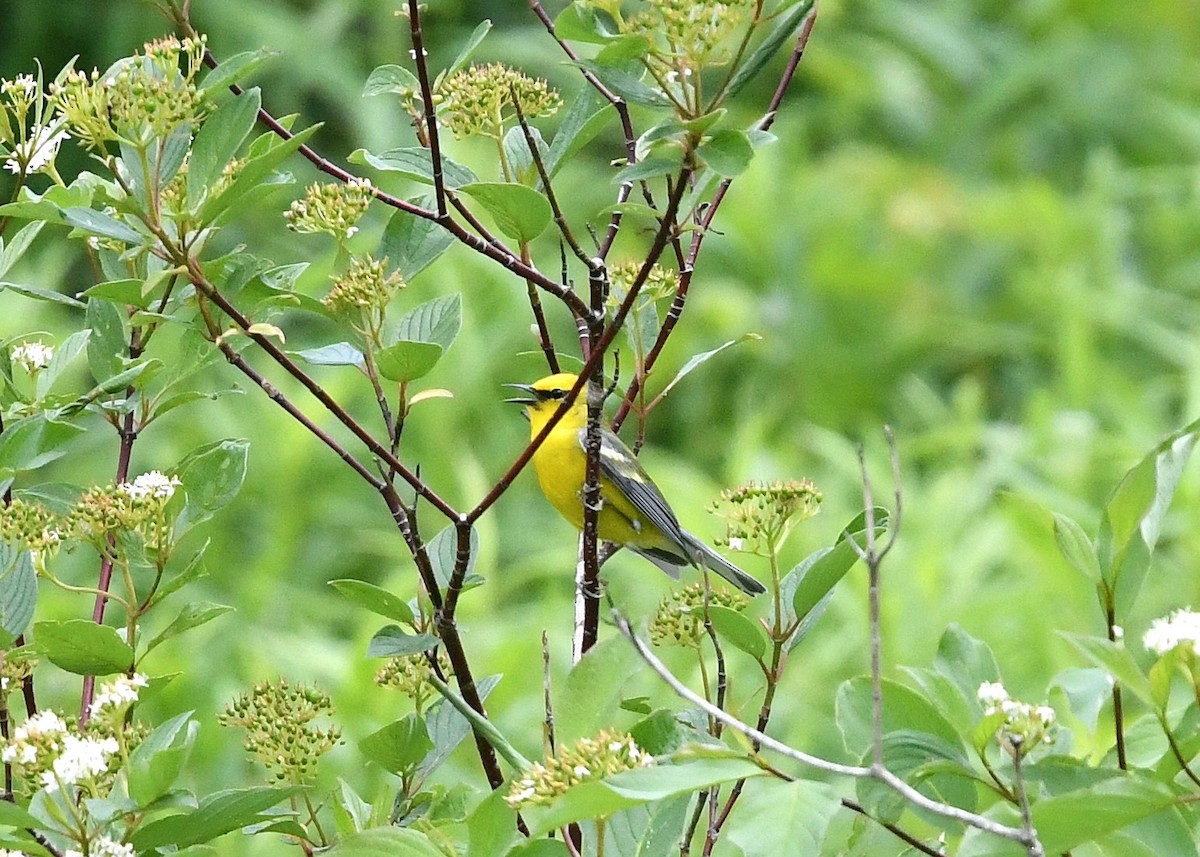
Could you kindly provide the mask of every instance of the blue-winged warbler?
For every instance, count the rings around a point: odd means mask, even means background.
[[[707,567],[747,594],[755,595],[766,591],[761,583],[731,563],[681,527],[666,500],[620,437],[601,427],[600,480],[601,507],[598,514],[599,538],[630,548],[676,579],[682,566]],[[543,493],[555,508],[576,527],[582,529],[584,520],[583,491],[586,469],[585,447],[587,414],[586,389],[580,393],[532,457],[533,464]],[[542,379],[530,385],[510,384],[529,396],[507,400],[525,405],[533,438],[539,434],[578,379],[574,374],[560,373]]]

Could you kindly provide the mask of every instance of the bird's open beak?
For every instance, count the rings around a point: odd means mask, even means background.
[[[531,405],[536,404],[537,400],[534,396],[534,388],[530,385],[525,384],[509,383],[502,386],[516,389],[528,394],[529,398],[523,397],[517,397],[506,399],[506,403],[513,403],[525,405]]]

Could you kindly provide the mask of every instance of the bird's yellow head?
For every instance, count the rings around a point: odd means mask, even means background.
[[[569,373],[559,373],[542,378],[532,384],[511,384],[505,385],[525,392],[526,396],[509,399],[505,401],[524,405],[526,415],[531,421],[533,432],[536,434],[555,411],[560,407],[561,403],[577,382],[579,376]],[[568,412],[558,426],[577,424],[581,427],[586,421],[586,389],[577,395]]]

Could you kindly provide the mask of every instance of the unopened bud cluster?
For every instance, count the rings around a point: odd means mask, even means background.
[[[977,697],[984,709],[984,722],[989,728],[995,721],[995,735],[1001,745],[1013,755],[1024,755],[1041,743],[1053,743],[1051,731],[1056,719],[1055,710],[1047,705],[1034,705],[1012,699],[1001,682],[983,682],[977,692]]]
[[[7,506],[0,506],[0,540],[16,543],[38,553],[52,552],[60,543],[59,520],[49,509],[40,503],[26,501],[20,498],[14,498]]]
[[[181,481],[176,477],[169,477],[158,471],[149,471],[130,482],[104,487],[94,487],[83,493],[60,527],[73,539],[92,544],[105,551],[109,533],[124,531],[140,533],[149,545],[164,547],[170,531],[164,510]]]
[[[779,548],[792,528],[798,523],[815,515],[823,498],[822,494],[808,479],[765,483],[749,482],[737,488],[723,491],[719,500],[709,510],[725,519],[727,526],[727,536],[721,542],[732,549],[752,553],[769,553]]]
[[[437,690],[429,683],[429,677],[435,673],[425,653],[413,654],[389,659],[374,677],[374,682],[381,687],[396,688],[413,700],[418,710],[422,709],[427,700],[437,695]],[[442,679],[447,680],[454,674],[446,654],[439,649],[437,657],[438,668]]]
[[[74,69],[51,88],[53,102],[75,136],[92,150],[101,150],[110,142],[125,141],[137,146],[149,145],[153,139],[168,136],[178,129],[201,120],[210,108],[196,84],[196,77],[203,65],[204,40],[167,38],[145,44],[143,51],[120,62],[103,77],[96,69],[89,74]]]
[[[650,301],[655,301],[674,296],[678,287],[678,275],[677,271],[654,264],[648,273],[638,295]],[[629,292],[643,266],[639,261],[627,261],[614,266],[609,272],[612,304],[619,304]]]
[[[438,95],[441,101],[440,117],[457,138],[479,135],[502,139],[504,122],[516,115],[512,107],[514,96],[522,114],[526,119],[553,115],[561,105],[561,98],[544,80],[533,78],[517,70],[499,63],[484,65],[473,65],[450,76],[439,88]]]
[[[37,662],[37,658],[32,655],[30,649],[23,647],[3,652],[3,657],[0,661],[0,699],[6,699],[10,694],[19,690],[23,684],[32,674],[33,669]]]
[[[333,277],[333,287],[323,300],[324,305],[334,314],[353,319],[359,319],[364,312],[377,316],[381,315],[398,290],[406,286],[399,272],[387,273],[388,258],[378,259],[353,257],[345,273]]]
[[[352,179],[345,183],[314,183],[307,188],[303,198],[292,202],[284,217],[288,228],[299,233],[327,233],[340,242],[344,242],[358,232],[358,223],[366,213],[373,195],[371,181],[365,179]]]
[[[218,718],[221,725],[244,728],[247,732],[244,745],[270,772],[274,781],[296,784],[313,783],[319,758],[340,742],[340,728],[333,724],[321,730],[311,722],[319,717],[332,715],[333,709],[329,696],[321,691],[301,685],[291,685],[283,678],[276,683],[266,681],[256,684],[250,692],[239,697]]]
[[[531,805],[548,805],[571,788],[585,782],[601,779],[622,772],[654,764],[653,756],[640,749],[629,734],[606,730],[591,738],[584,738],[561,750],[543,763],[535,763],[513,782],[505,799],[511,808],[518,809]]]
[[[661,601],[656,614],[649,627],[650,640],[656,645],[677,645],[697,649],[704,634],[705,608],[705,588],[703,583],[693,583],[673,592]],[[709,591],[707,600],[710,605],[725,607],[740,612],[750,603],[746,596],[738,592],[714,588]]]

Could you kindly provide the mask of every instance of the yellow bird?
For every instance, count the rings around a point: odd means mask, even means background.
[[[615,433],[601,427],[600,490],[602,503],[598,516],[599,538],[633,550],[676,579],[682,566],[707,567],[750,596],[766,591],[761,583],[731,563],[681,527],[666,500],[629,449]],[[586,472],[586,433],[587,411],[585,388],[533,455],[533,464],[543,493],[554,507],[577,528],[582,529],[584,520],[583,489]],[[577,375],[562,373],[546,377],[530,385],[508,384],[530,396],[506,400],[524,405],[531,424],[531,438],[538,435],[577,381]]]

